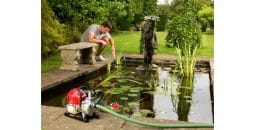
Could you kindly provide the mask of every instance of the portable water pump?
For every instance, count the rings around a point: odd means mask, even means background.
[[[88,90],[84,87],[80,87],[78,88],[74,88],[69,91],[66,98],[66,111],[65,115],[75,118],[81,119],[86,122],[89,122],[89,119],[93,117],[99,118],[97,117],[99,117],[96,113],[96,108],[95,110],[96,104],[96,99],[95,101],[96,93],[94,90]]]

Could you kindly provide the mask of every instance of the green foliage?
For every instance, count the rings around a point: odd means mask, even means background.
[[[157,0],[143,0],[143,12],[144,16],[155,15],[156,15],[157,11]]]
[[[41,52],[42,58],[48,57],[51,54],[53,54],[57,52],[58,50],[58,46],[61,45],[65,44],[66,39],[64,31],[65,31],[65,27],[64,25],[59,23],[54,14],[54,13],[48,5],[47,0],[42,0],[41,3],[42,4],[41,9],[42,13],[41,30]]]
[[[82,21],[86,20],[88,24],[96,23],[100,23],[105,20],[108,19],[113,20],[120,16],[124,14],[123,10],[124,6],[124,4],[120,2],[115,1],[101,0],[65,0],[63,3],[63,0],[53,0],[49,3],[51,3],[52,8],[60,20],[65,23],[67,22]]]
[[[116,44],[115,43],[116,51],[122,50],[121,51],[122,54],[139,54],[139,45],[140,35],[141,33],[137,31],[129,32],[125,32],[121,31],[117,33],[119,34],[113,34],[114,39]],[[197,49],[197,51],[196,55],[200,56],[213,58],[214,56],[214,35],[210,35],[206,33],[202,33],[202,44],[201,48]],[[177,55],[176,50],[175,48],[169,48],[164,45],[165,43],[165,38],[167,34],[167,32],[157,32],[159,47],[157,51],[157,54],[170,55]],[[42,59],[42,72],[46,72],[49,70],[53,69],[57,69],[59,68],[61,63],[60,55],[58,52],[53,59],[50,57],[46,59]],[[106,49],[104,50],[103,55],[107,54],[111,54],[111,46],[107,45]]]
[[[129,31],[129,29],[131,25],[131,20],[128,20],[128,16],[122,16],[124,17],[120,17],[118,20],[118,26],[119,28],[117,29],[124,31]]]
[[[198,11],[198,19],[201,24],[202,28],[202,32],[205,32],[206,30],[207,25],[209,24],[212,29],[214,28],[214,10],[213,8],[208,6],[204,6],[203,8],[202,6],[202,9]]]
[[[184,50],[180,49],[181,48],[176,48],[176,50],[178,54],[177,63],[178,61],[178,68],[180,72],[180,75],[186,78],[192,78],[193,80],[193,74],[195,67],[196,60],[195,59],[195,53],[197,48],[196,47],[192,50],[193,49],[189,46],[186,46]]]
[[[135,1],[133,0],[124,0],[123,3],[124,1],[125,5],[124,9],[126,13],[124,16],[118,18],[117,22],[117,26],[118,26],[120,30],[124,30],[126,31],[130,30],[131,24],[133,20],[134,22],[134,16],[136,8],[135,7]]]
[[[165,29],[167,21],[168,16],[165,14],[160,14],[162,15],[158,15],[158,16],[160,20],[161,21],[158,21],[156,25],[157,31],[165,31]]]
[[[181,14],[175,17],[171,23],[170,22],[168,34],[166,38],[167,41],[166,46],[171,47],[175,47],[178,54],[178,60],[177,58],[178,63],[178,67],[183,77],[187,77],[193,79],[193,74],[195,66],[195,55],[197,48],[201,46],[200,44],[201,42],[201,32],[198,24],[196,20],[196,15],[195,11],[194,4],[191,0],[185,0],[184,3],[184,9],[183,9]]]
[[[140,54],[143,54],[144,50],[144,32],[143,34],[144,30],[142,28],[141,33],[140,41],[139,50]]]
[[[169,14],[170,10],[170,5],[166,4],[164,5],[160,5],[156,6],[158,7],[158,14]]]
[[[134,18],[134,22],[133,23],[136,30],[137,31],[139,31],[141,29],[140,25],[144,19],[144,18],[143,14],[135,14]]]
[[[192,2],[189,0],[187,0],[186,4],[185,2],[183,13],[175,17],[169,24],[169,29],[166,39],[166,46],[169,47],[174,47],[182,49],[183,52],[187,47],[191,47],[191,53],[193,53],[193,51],[196,47],[200,47],[201,45],[201,32],[198,24],[196,20],[196,14],[195,14]]]
[[[169,19],[171,20],[176,16],[182,13],[182,10],[184,10],[184,2],[187,0],[173,0],[171,3],[170,7],[169,8]],[[193,0],[192,3],[193,3],[194,11],[195,12],[197,12],[202,9],[203,6],[209,6],[213,7],[213,4],[214,2],[210,0]]]

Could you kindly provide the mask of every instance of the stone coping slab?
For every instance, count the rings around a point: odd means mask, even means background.
[[[76,71],[58,70],[50,71],[42,74],[41,81],[42,79],[41,87],[41,91],[44,91],[54,87],[58,85],[60,85],[64,83],[72,80],[78,77],[83,75],[87,75],[91,74],[101,68],[105,67],[106,65],[106,63],[102,61],[98,62],[96,63],[98,64],[92,65],[87,64],[81,65],[80,66],[81,70],[80,71]]]

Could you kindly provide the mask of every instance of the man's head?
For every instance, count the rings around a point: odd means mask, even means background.
[[[109,32],[112,27],[112,25],[110,21],[106,21],[102,23],[100,29],[100,30],[101,33],[105,33]]]

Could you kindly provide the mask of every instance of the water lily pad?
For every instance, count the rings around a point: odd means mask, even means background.
[[[119,88],[113,88],[115,89],[110,89],[105,91],[106,94],[110,94],[108,93],[113,94],[120,94],[124,93],[124,90],[123,90]]]
[[[138,95],[133,93],[131,94],[127,94],[128,96],[133,97],[137,97]]]
[[[189,96],[185,95],[187,96],[183,96],[184,98],[191,99],[192,97],[193,96]]]
[[[139,102],[130,102],[129,101],[128,106],[132,107],[139,106]]]
[[[139,90],[140,91],[145,89],[142,87],[134,87],[136,88],[132,88],[135,89]]]
[[[193,101],[191,100],[186,100],[186,103],[191,103]]]
[[[120,88],[126,89],[130,89],[131,87],[127,85],[123,85],[119,87],[122,87]]]
[[[157,114],[164,114],[168,112],[166,112],[161,110],[157,110],[157,108],[154,113]]]
[[[134,116],[142,116],[142,113],[138,111],[136,111],[131,115]]]
[[[128,107],[123,107],[123,111],[126,112],[131,112],[132,110]]]
[[[169,67],[165,67],[164,70],[167,71],[171,71],[171,68]]]
[[[124,100],[128,100],[128,98],[126,97],[122,97],[119,99]]]
[[[122,80],[120,79],[118,80],[117,81],[117,82],[122,83],[126,82],[126,80]]]
[[[176,96],[180,95],[180,92],[172,92],[171,94],[172,96]]]
[[[154,94],[156,92],[152,91],[147,91],[145,92],[142,93]]]
[[[154,113],[150,110],[148,109],[141,109],[140,111],[141,115],[145,117],[149,114],[150,114]]]
[[[136,93],[140,91],[141,90],[133,88],[128,91],[135,93]]]

